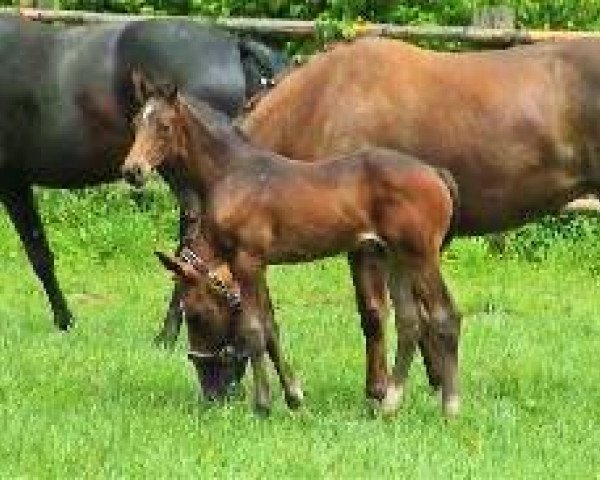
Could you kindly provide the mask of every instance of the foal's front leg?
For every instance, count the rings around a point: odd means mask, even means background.
[[[266,356],[267,340],[265,333],[265,322],[266,314],[261,305],[260,290],[260,266],[255,259],[246,254],[238,254],[232,266],[232,274],[239,284],[241,297],[241,317],[235,331],[237,347],[249,357],[253,373],[254,389],[254,405],[256,412],[262,415],[269,415],[271,408],[271,396],[268,376]]]
[[[271,360],[273,363],[285,395],[285,399],[289,408],[295,409],[301,406],[304,396],[300,382],[287,361],[281,347],[279,336],[279,329],[274,318],[274,311],[264,273],[261,276],[260,289],[261,311],[265,312],[266,316],[265,330],[267,351]]]

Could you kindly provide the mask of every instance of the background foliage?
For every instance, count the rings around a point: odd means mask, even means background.
[[[359,20],[408,24],[470,25],[474,11],[484,6],[503,4],[515,9],[518,26],[532,28],[583,29],[594,29],[600,27],[600,0],[404,0],[400,1],[372,0],[169,0],[23,0],[27,2],[67,9],[136,13],[143,12],[152,12],[174,14],[194,14],[212,16],[240,16],[306,19],[319,19],[323,21],[354,21]],[[0,0],[1,5],[17,4],[19,0]]]

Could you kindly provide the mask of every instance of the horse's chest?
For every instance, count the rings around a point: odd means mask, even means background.
[[[50,186],[75,187],[90,185],[118,178],[118,169],[126,154],[131,138],[125,117],[119,110],[116,100],[110,94],[99,89],[87,88],[69,96],[55,98],[53,102],[44,104],[40,114],[40,126],[35,141],[22,147],[28,150],[19,168],[36,183]]]
[[[123,112],[121,112],[114,96],[101,91],[95,92],[92,87],[81,92],[76,98],[76,103],[80,121],[80,125],[84,138],[82,148],[84,155],[91,159],[108,158],[124,153],[131,140],[131,135]]]

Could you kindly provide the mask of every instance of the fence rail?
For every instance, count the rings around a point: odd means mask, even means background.
[[[433,39],[451,41],[471,41],[483,44],[505,45],[515,43],[532,43],[542,41],[555,41],[579,38],[600,38],[600,31],[554,31],[540,30],[483,28],[474,26],[419,26],[384,24],[367,24],[356,24],[356,35],[375,35],[401,39]],[[212,19],[205,17],[185,17],[196,21],[215,24],[232,31],[265,35],[284,35],[292,37],[307,37],[314,36],[317,30],[315,21],[253,18],[222,18]],[[0,15],[19,15],[25,18],[45,22],[59,22],[71,24],[84,24],[120,21],[133,21],[158,17],[149,15],[132,15],[77,11],[68,11],[7,7],[0,9]],[[165,18],[182,18],[166,16]]]

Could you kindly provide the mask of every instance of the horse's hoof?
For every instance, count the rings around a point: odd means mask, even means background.
[[[454,418],[458,416],[460,409],[460,399],[458,395],[450,395],[449,397],[444,399],[442,403],[442,408],[445,416],[449,418]]]
[[[59,315],[55,315],[54,322],[56,326],[60,331],[65,332],[71,330],[74,326],[74,320],[73,316],[69,313]]]
[[[404,390],[402,386],[400,386],[390,383],[388,386],[385,396],[380,403],[380,409],[383,415],[388,416],[394,415],[397,411],[402,403]]]
[[[381,417],[379,416],[388,417],[392,416],[399,410],[403,397],[403,388],[390,383],[387,388],[385,396],[381,399],[373,398],[374,397],[367,398],[368,406],[373,417]]]
[[[433,394],[436,398],[438,402],[441,407],[443,412],[446,417],[451,418],[455,417],[459,414],[460,406],[460,398],[458,394],[452,394],[445,397],[443,394],[442,387],[437,389],[433,390]]]
[[[304,399],[304,394],[299,381],[295,380],[290,387],[289,391],[285,397],[286,403],[290,409],[294,410],[299,408],[302,404]]]

